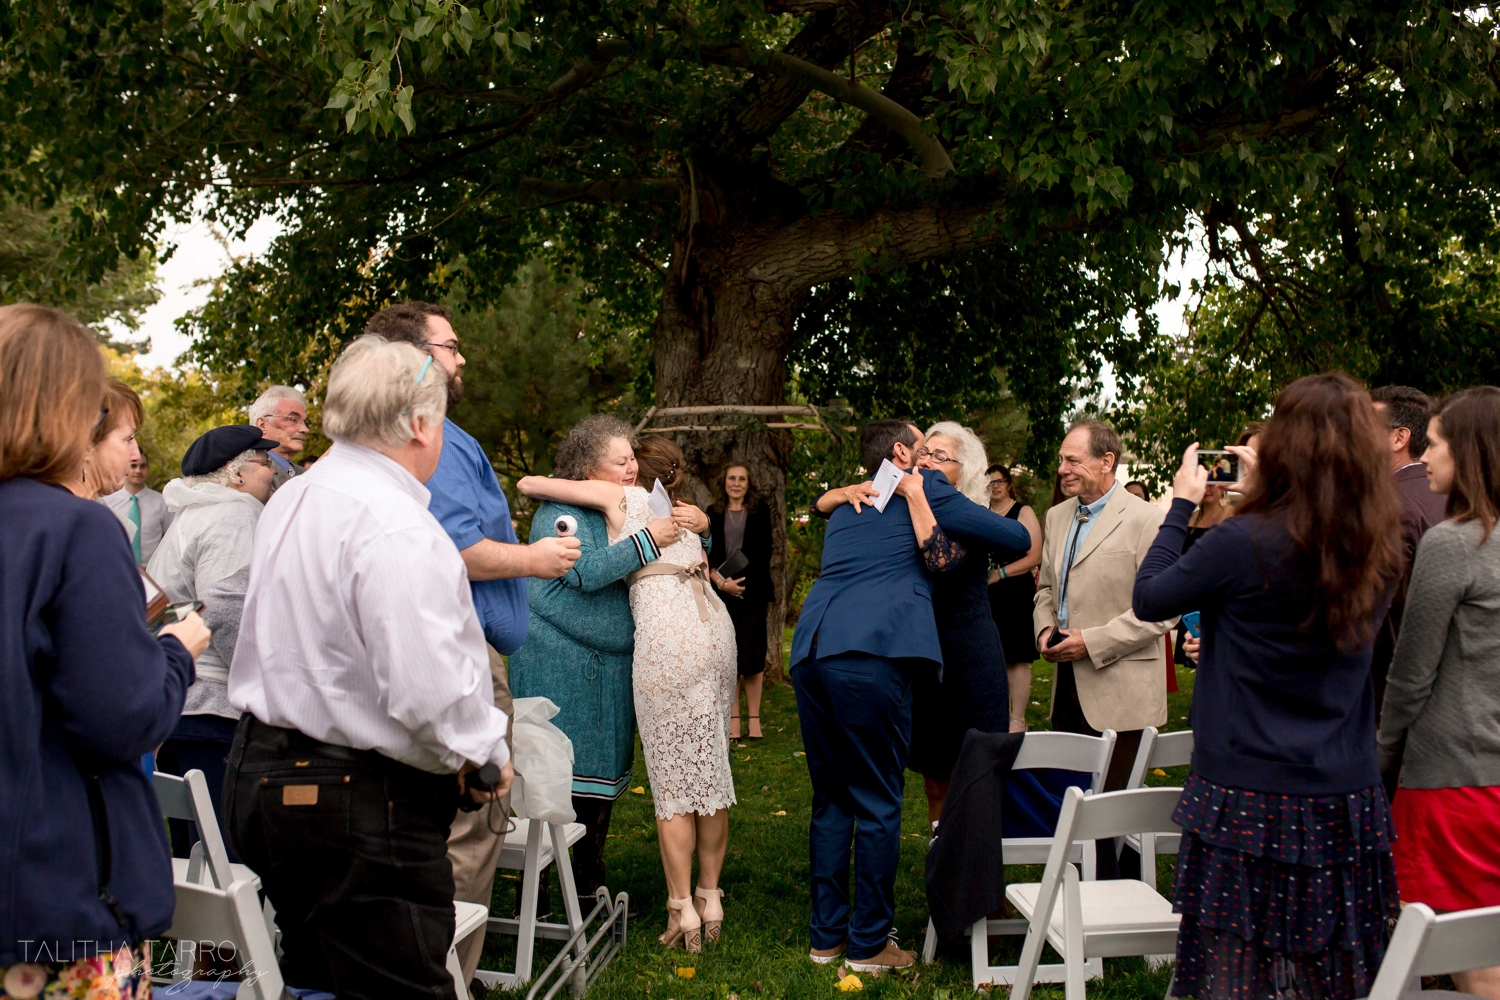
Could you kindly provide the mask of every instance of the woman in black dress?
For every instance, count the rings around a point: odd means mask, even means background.
[[[1032,663],[1037,656],[1033,619],[1035,588],[1034,571],[1041,559],[1042,527],[1033,509],[1024,503],[1015,489],[1012,473],[1003,465],[995,464],[987,468],[989,507],[994,513],[1019,521],[1031,536],[1031,547],[1025,555],[1011,563],[991,566],[988,593],[991,613],[999,633],[1007,664],[1006,669],[1009,692],[1009,730],[1014,733],[1027,731],[1026,710],[1030,699]]]
[[[715,505],[709,513],[712,542],[709,562],[712,581],[723,597],[736,631],[739,680],[736,687],[731,720],[730,739],[741,739],[739,689],[743,684],[749,711],[748,738],[762,739],[760,712],[763,676],[767,657],[767,609],[775,594],[770,572],[772,529],[767,506],[759,501],[746,466],[737,464],[726,468]],[[718,570],[733,558],[733,566],[742,562],[735,555],[743,555],[744,565],[725,575]]]

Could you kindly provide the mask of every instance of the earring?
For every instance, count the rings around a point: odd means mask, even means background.
[[[244,485],[244,480],[242,476],[238,476],[236,483],[238,485]]]

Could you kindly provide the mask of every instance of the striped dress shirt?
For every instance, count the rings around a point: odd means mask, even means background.
[[[228,684],[230,704],[269,725],[294,729],[322,742],[380,753],[429,773],[457,772],[465,762],[505,764],[507,717],[494,706],[486,643],[472,602],[466,568],[452,541],[428,509],[429,491],[408,472],[379,451],[341,441],[311,469],[287,482],[269,501],[256,531],[248,592]]]

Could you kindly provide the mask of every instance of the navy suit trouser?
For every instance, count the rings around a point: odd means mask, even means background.
[[[884,950],[894,917],[894,886],[899,857],[904,778],[910,744],[912,703],[911,669],[929,663],[853,653],[803,661],[791,672],[814,794],[810,832],[811,890],[811,941],[813,948],[832,949],[847,940],[847,956],[854,961],[872,957]],[[851,909],[849,878],[852,846],[856,889]]]

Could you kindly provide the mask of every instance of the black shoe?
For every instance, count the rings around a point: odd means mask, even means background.
[[[488,993],[488,989],[478,978],[472,980],[469,986],[469,992],[472,1000],[486,1000]]]

